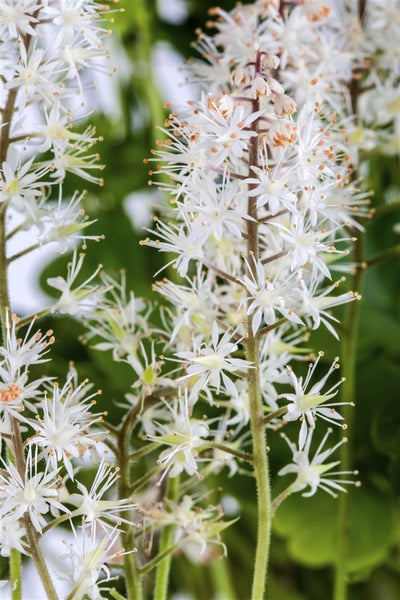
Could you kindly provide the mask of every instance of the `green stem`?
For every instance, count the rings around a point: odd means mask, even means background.
[[[110,593],[110,597],[114,599],[115,600],[126,600],[124,596],[119,593],[115,588],[113,588],[108,592]]]
[[[9,564],[10,580],[11,588],[12,600],[21,600],[22,567],[21,554],[18,550],[12,548],[10,553]],[[11,443],[7,447],[6,457],[8,462],[11,464],[16,465],[15,457],[11,449],[12,447],[12,436],[9,437]]]
[[[172,545],[167,548],[160,553],[153,559],[149,561],[141,568],[139,570],[140,575],[142,576],[148,573],[153,569],[167,557],[180,548],[181,548],[184,542],[182,541]],[[159,598],[154,595],[154,600],[159,600]]]
[[[265,590],[268,568],[271,533],[272,512],[271,499],[271,488],[265,426],[263,422],[264,416],[264,409],[261,392],[259,364],[259,336],[253,335],[252,322],[252,315],[249,314],[247,324],[247,338],[245,344],[246,358],[255,368],[249,369],[248,378],[248,388],[250,415],[250,422],[254,460],[253,465],[257,496],[257,536],[251,597],[254,600],[262,600],[265,596]],[[257,205],[257,198],[249,195],[247,212],[250,218],[247,222],[247,264],[251,276],[256,279],[256,262],[259,257],[259,239]],[[252,171],[252,167],[258,166],[258,135],[252,137],[249,146],[249,175]],[[253,112],[259,111],[259,100],[253,100]],[[255,67],[256,73],[260,67],[260,54],[256,59]],[[258,134],[258,119],[253,124],[254,131]],[[248,185],[250,190],[253,185]]]
[[[10,556],[10,578],[11,586],[12,600],[22,600],[22,593],[21,585],[22,581],[21,572],[21,555],[19,551],[15,549],[11,549]]]
[[[21,329],[31,323],[33,319],[38,320],[43,317],[48,315],[52,313],[52,309],[53,308],[50,307],[43,309],[42,310],[24,317],[19,320],[18,324],[18,328]]]
[[[130,552],[135,548],[135,536],[134,525],[129,528],[125,528],[121,536],[124,548],[127,552],[124,555],[124,561],[126,592],[128,600],[142,600],[143,596],[142,580],[138,572],[138,567],[134,552]],[[130,414],[131,419],[125,419],[124,423],[119,433],[118,444],[119,453],[118,451],[120,472],[119,485],[119,499],[129,498],[131,492],[129,450],[130,452],[130,442],[134,417]],[[132,518],[129,511],[125,511],[121,516],[128,521]],[[131,413],[135,413],[134,409]]]
[[[378,264],[400,255],[400,244],[398,244],[384,251],[373,257],[365,262],[365,268],[377,265]]]
[[[251,369],[248,390],[249,394],[251,429],[253,446],[254,470],[257,492],[257,539],[251,600],[260,600],[264,598],[270,546],[272,509],[271,502],[271,491],[266,438],[263,420],[263,407],[260,389],[259,373],[258,369]],[[251,322],[249,328],[249,337],[246,343],[246,359],[258,366],[258,342],[251,332]]]
[[[29,544],[29,548],[31,556],[41,580],[43,586],[48,600],[58,600],[58,595],[55,589],[46,565],[39,543],[39,534],[34,528],[28,516],[25,520],[25,527]]]
[[[8,287],[8,275],[6,253],[6,203],[0,204],[0,321],[1,325],[0,332],[0,343],[4,343],[6,338],[6,312],[10,305]]]
[[[215,592],[217,597],[226,600],[236,600],[237,597],[234,589],[231,575],[228,568],[228,564],[226,558],[218,561],[216,560],[211,561],[210,565],[210,569],[214,583]]]
[[[295,490],[294,489],[294,484],[292,484],[289,486],[274,499],[272,503],[272,509],[273,515],[274,515],[277,509],[283,501],[289,497]]]
[[[227,445],[221,443],[215,442],[207,441],[207,448],[215,448],[232,455],[238,458],[238,459],[253,463],[254,460],[252,455],[243,451],[239,451]]]
[[[14,261],[42,247],[38,244],[34,244],[22,250],[11,256],[7,259],[7,263],[9,264]]]
[[[136,462],[138,461],[145,456],[152,452],[157,448],[159,448],[159,443],[155,442],[151,442],[153,443],[149,443],[145,446],[135,451],[129,456],[129,460],[132,462]]]
[[[48,600],[57,600],[57,594],[55,589],[41,550],[39,541],[40,535],[33,526],[28,513],[24,517],[24,524],[27,535],[29,547],[29,552],[33,561],[45,591]],[[14,453],[15,465],[23,481],[25,477],[25,460],[19,422],[16,418],[12,417],[11,422]]]
[[[154,593],[154,600],[166,600],[167,597],[170,571],[172,557],[172,553],[170,551],[159,564],[156,571]],[[163,527],[160,538],[159,551],[161,556],[166,550],[172,546],[174,530],[174,525],[170,525]],[[170,500],[174,501],[178,498],[179,484],[179,477],[168,478],[166,497]]]
[[[341,401],[345,403],[342,413],[350,432],[355,413],[356,366],[358,325],[360,309],[360,302],[349,302],[346,308],[341,346],[342,372],[344,379],[341,388]],[[349,494],[340,494],[338,501],[338,544],[336,556],[334,583],[334,600],[346,600],[348,595],[346,573],[349,531]],[[340,452],[341,470],[348,471],[352,469],[352,436],[349,434],[349,441],[341,446]],[[354,246],[354,264],[362,264],[364,235],[359,234]],[[352,289],[357,291],[361,289],[362,277],[364,272],[363,268],[357,268],[352,280]]]
[[[269,414],[263,418],[263,424],[266,425],[275,419],[280,417],[287,413],[288,409],[287,406],[285,406]]]
[[[146,473],[141,477],[135,480],[134,484],[131,485],[128,490],[128,494],[129,496],[133,493],[137,493],[139,489],[140,489],[148,482],[158,473],[161,471],[161,467],[158,465]]]

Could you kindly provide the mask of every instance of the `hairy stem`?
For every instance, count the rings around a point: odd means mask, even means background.
[[[22,600],[22,592],[21,561],[21,553],[15,549],[11,549],[10,556],[10,569],[11,595],[11,600]]]
[[[154,592],[154,600],[167,600],[168,587],[172,555],[169,552],[162,561],[158,565],[156,572]],[[163,555],[165,551],[173,545],[174,525],[168,525],[163,528],[160,537],[159,554]],[[177,499],[179,487],[179,477],[168,478],[167,490],[166,495],[168,499],[173,501]]]
[[[9,299],[8,282],[7,262],[6,253],[6,203],[0,204],[0,320],[1,324],[0,335],[0,344],[5,343],[6,335],[6,313],[10,303]]]
[[[26,514],[23,520],[28,540],[30,554],[42,583],[48,600],[57,600],[58,596],[54,586],[41,550],[39,541],[40,535],[35,529],[28,514]],[[11,420],[13,435],[13,441],[15,464],[23,482],[25,479],[25,460],[23,446],[20,429],[19,422],[16,418],[12,417]]]
[[[341,400],[345,403],[342,413],[350,431],[355,411],[356,370],[357,340],[360,306],[360,302],[351,302],[347,304],[341,345],[342,371],[344,379],[341,389]],[[334,600],[347,600],[346,564],[349,533],[349,494],[340,494],[339,498],[338,535],[338,545],[336,559],[334,583]],[[348,471],[352,469],[352,436],[349,434],[349,441],[341,446],[340,453],[341,469]],[[359,234],[354,247],[354,261],[358,264],[362,264],[364,235]],[[360,290],[364,269],[358,268],[353,277],[352,284],[353,290]]]
[[[253,464],[257,495],[257,538],[251,598],[255,600],[262,600],[265,595],[265,589],[268,567],[271,532],[271,489],[265,427],[263,422],[264,414],[260,385],[259,362],[259,338],[253,334],[252,325],[252,318],[249,314],[247,325],[247,338],[245,343],[246,357],[256,368],[249,370],[248,381],[248,387],[250,411],[250,419],[254,460]],[[248,202],[248,214],[250,218],[247,222],[247,263],[249,269],[255,269],[255,264],[258,259],[259,253],[258,225],[257,214],[257,198],[250,196]],[[258,136],[254,136],[251,140],[249,147],[249,175],[253,166],[258,166]],[[253,111],[259,110],[259,100],[253,100]],[[258,124],[256,120],[253,127],[257,133]],[[256,71],[258,66],[256,62]]]
[[[142,582],[138,572],[138,568],[135,553],[131,551],[135,548],[135,535],[134,526],[127,528],[127,525],[121,536],[124,548],[127,552],[124,555],[124,564],[125,574],[126,592],[128,600],[141,600],[143,596]],[[119,498],[122,499],[129,497],[131,484],[130,479],[130,463],[129,459],[130,449],[130,440],[132,431],[131,427],[134,421],[133,417],[132,420],[126,419],[123,426],[120,431],[118,440],[120,476],[118,488],[119,494]],[[130,511],[125,511],[121,516],[128,521],[132,520],[131,519]],[[130,414],[134,413],[133,409]]]

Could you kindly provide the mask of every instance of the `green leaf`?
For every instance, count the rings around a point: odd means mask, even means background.
[[[278,510],[274,522],[274,528],[277,534],[287,539],[288,551],[292,559],[303,565],[311,567],[320,567],[334,564],[336,556],[337,538],[338,502],[327,495],[320,492],[309,499],[296,495],[289,497]],[[387,557],[390,547],[397,541],[396,522],[396,507],[394,499],[390,496],[382,495],[364,488],[350,491],[348,527],[349,534],[348,555],[346,561],[347,570],[349,574],[366,571],[374,567]]]

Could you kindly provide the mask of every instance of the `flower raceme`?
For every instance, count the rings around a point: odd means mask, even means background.
[[[215,37],[200,33],[198,45],[209,64],[194,62],[189,66],[201,82],[208,82],[198,101],[170,111],[162,130],[163,137],[145,163],[150,165],[151,186],[161,174],[160,189],[170,194],[170,202],[143,243],[168,254],[168,267],[176,270],[177,276],[158,281],[154,287],[170,304],[165,314],[166,337],[171,341],[164,362],[177,365],[168,375],[185,392],[187,417],[184,428],[163,411],[162,435],[152,434],[149,439],[168,446],[159,460],[170,478],[187,471],[188,476],[201,473],[199,463],[207,461],[207,444],[230,458],[225,464],[246,456],[240,444],[247,444],[250,429],[254,444],[260,422],[274,430],[293,422],[299,425],[298,443],[294,446],[293,463],[282,469],[280,474],[295,473],[297,479],[272,506],[271,515],[284,497],[310,487],[312,495],[319,488],[331,493],[345,489],[347,473],[332,471],[338,462],[324,463],[341,444],[323,450],[328,434],[310,459],[313,434],[320,418],[337,425],[344,420],[336,409],[342,402],[332,402],[342,380],[326,385],[340,367],[336,358],[324,376],[314,383],[324,352],[315,358],[312,348],[302,346],[308,339],[307,330],[323,325],[337,338],[337,320],[329,309],[361,298],[357,293],[339,290],[346,279],[333,274],[341,258],[346,258],[355,239],[348,230],[362,230],[358,216],[367,216],[365,195],[358,189],[350,164],[347,131],[334,112],[344,88],[337,84],[324,104],[324,85],[310,75],[307,93],[296,89],[289,30],[305,47],[305,23],[310,23],[317,40],[328,20],[330,11],[313,9],[308,2],[279,14],[279,3],[256,3],[237,7],[230,14],[216,8]],[[203,401],[220,410],[222,418],[198,423],[194,417]],[[305,378],[295,376],[292,361],[313,360]],[[266,33],[276,29],[283,37],[272,51]],[[309,60],[308,70],[317,69],[316,59],[307,49],[298,60]],[[239,472],[237,464],[230,474]]]
[[[172,340],[185,323],[185,339],[177,339],[178,349],[173,360],[183,363],[179,382],[191,385],[190,402],[195,404],[200,392],[212,403],[216,393],[237,399],[237,379],[243,369],[256,366],[238,357],[246,343],[246,319],[250,319],[252,336],[259,336],[289,323],[293,329],[323,323],[336,335],[333,319],[325,308],[357,299],[357,294],[336,294],[340,281],[323,289],[325,279],[332,280],[330,255],[348,255],[347,245],[352,241],[341,233],[348,223],[345,207],[351,212],[351,199],[355,190],[346,173],[348,166],[340,146],[337,151],[332,144],[331,132],[338,129],[321,106],[313,102],[305,104],[296,115],[296,103],[289,98],[276,78],[280,58],[256,48],[257,43],[248,61],[233,68],[231,80],[218,94],[203,94],[200,101],[170,114],[163,131],[167,139],[159,145],[150,161],[157,161],[157,172],[169,176],[169,182],[161,185],[171,194],[171,206],[167,211],[168,223],[158,217],[153,235],[142,242],[172,255],[170,263],[184,279],[183,285],[164,279],[155,288],[176,305],[176,317],[171,313]],[[228,340],[227,318],[237,326],[232,338]],[[204,294],[213,301],[213,307],[204,308]],[[193,285],[191,275],[194,262],[198,268]],[[205,313],[213,320],[203,327]]]
[[[39,246],[56,243],[58,252],[74,251],[66,277],[52,277],[47,282],[61,294],[50,311],[85,317],[91,349],[110,352],[120,368],[129,366],[134,376],[121,425],[109,427],[117,439],[108,446],[120,461],[121,479],[103,457],[98,426],[105,414],[89,412],[95,395],[71,371],[62,387],[46,378],[30,379],[29,366],[45,362],[53,332],[33,334],[35,319],[20,338],[16,321],[3,306],[5,326],[4,344],[0,350],[0,427],[8,449],[21,432],[21,447],[14,448],[19,464],[3,465],[0,484],[1,508],[0,554],[8,555],[11,549],[25,551],[28,519],[38,535],[60,521],[70,521],[76,540],[66,548],[72,571],[64,574],[73,586],[71,595],[101,597],[99,578],[111,579],[109,563],[125,554],[119,543],[137,507],[144,518],[143,540],[151,528],[176,525],[173,545],[207,557],[212,543],[226,550],[218,535],[226,526],[218,510],[201,511],[189,495],[158,502],[170,485],[155,490],[152,479],[184,478],[184,494],[207,475],[228,467],[232,477],[241,473],[244,461],[253,465],[259,499],[268,494],[259,470],[269,473],[264,431],[300,426],[296,445],[284,436],[294,457],[278,474],[294,474],[295,480],[275,502],[275,509],[289,493],[315,494],[319,488],[334,495],[348,485],[347,472],[335,471],[339,461],[327,462],[343,441],[325,450],[329,432],[313,452],[319,420],[342,424],[334,401],[341,382],[327,383],[339,367],[337,358],[317,382],[323,354],[314,355],[307,331],[323,325],[338,338],[337,321],[330,309],[360,298],[356,292],[340,291],[344,280],[333,272],[352,268],[341,263],[354,239],[348,231],[362,231],[358,217],[367,215],[365,197],[350,166],[364,136],[372,136],[375,120],[385,126],[389,119],[382,99],[377,116],[371,113],[375,90],[367,95],[360,124],[348,118],[348,88],[354,69],[363,70],[369,53],[377,56],[366,82],[381,88],[393,102],[395,77],[383,83],[381,71],[391,65],[372,23],[380,3],[368,2],[365,35],[360,48],[340,23],[342,15],[352,33],[356,14],[349,3],[258,1],[235,7],[230,13],[212,8],[214,36],[199,33],[197,45],[206,61],[190,64],[195,78],[207,85],[199,100],[170,112],[162,129],[162,137],[148,160],[152,182],[161,174],[160,188],[171,196],[169,204],[144,243],[168,254],[167,276],[152,286],[166,301],[157,330],[148,325],[152,307],[127,289],[124,274],[119,283],[102,273],[103,285],[95,284],[100,267],[80,285],[83,257],[75,245],[93,237],[85,234],[91,222],[81,209],[84,192],[65,199],[62,181],[71,173],[94,183],[102,183],[94,144],[101,139],[90,125],[80,133],[72,126],[76,96],[84,105],[88,67],[104,69],[106,28],[98,17],[109,8],[89,0],[40,1],[4,0],[0,7],[0,36],[11,50],[1,54],[0,127],[0,211],[13,210],[21,220],[2,237],[10,239],[19,231],[36,230]],[[161,447],[152,469],[139,477],[138,489],[130,476],[135,462]],[[79,481],[79,459],[83,454],[99,463],[91,487]],[[129,494],[146,486],[143,504],[133,502]],[[136,423],[143,433],[137,449],[130,446]],[[299,375],[302,360],[312,361],[305,379]],[[390,149],[390,139],[382,132],[375,136]],[[13,533],[9,525],[14,515],[22,519]],[[380,15],[389,26],[389,10],[382,8]],[[109,495],[117,486],[124,498]],[[145,563],[131,578],[148,571]],[[204,401],[213,418],[201,412]]]

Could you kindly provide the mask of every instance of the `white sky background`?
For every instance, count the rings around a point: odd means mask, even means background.
[[[50,304],[50,299],[41,289],[38,282],[39,276],[45,265],[57,256],[54,244],[50,244],[11,263],[8,273],[11,305],[14,311],[20,316],[34,313]],[[155,46],[153,60],[155,77],[165,101],[170,102],[175,105],[181,105],[196,96],[196,91],[185,82],[185,76],[182,70],[184,58],[165,42],[160,42]],[[95,72],[97,87],[95,98],[96,106],[88,107],[88,111],[98,108],[107,114],[118,112],[118,100],[117,93],[119,77],[125,78],[130,68],[128,59],[119,51],[120,56],[115,58],[118,49],[111,47],[112,61],[117,67],[117,74],[111,79],[106,75]],[[127,213],[136,227],[141,227],[148,222],[151,208],[157,200],[156,196],[147,190],[133,192],[126,198],[125,207]],[[163,19],[172,23],[181,23],[185,18],[187,13],[184,0],[158,0],[159,12]],[[9,242],[8,255],[12,255],[20,250],[37,242],[36,232],[25,231]],[[88,252],[97,250],[88,241]]]

